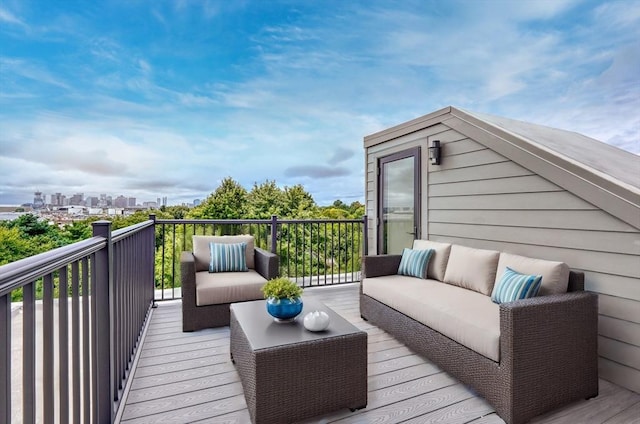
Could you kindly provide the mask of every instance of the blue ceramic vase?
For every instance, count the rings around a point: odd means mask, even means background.
[[[275,321],[292,321],[295,317],[301,313],[303,306],[302,298],[298,298],[293,301],[288,299],[268,298],[266,301],[267,312],[277,320]]]

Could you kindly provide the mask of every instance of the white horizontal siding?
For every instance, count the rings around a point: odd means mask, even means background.
[[[640,347],[640,325],[632,322],[601,315],[599,319],[599,334],[603,335],[609,338],[632,345],[636,347]],[[628,363],[624,365],[632,366],[634,365]]]
[[[608,253],[621,253],[629,255],[633,255],[637,258],[640,253],[640,246],[637,242],[638,235],[634,233],[623,233],[600,231],[589,231],[569,229],[545,228],[526,228],[520,227],[515,229],[509,226],[464,224],[436,223],[430,222],[429,227],[430,233],[436,235],[445,235],[514,243],[547,246]],[[640,274],[640,260],[636,271]]]
[[[625,320],[640,324],[640,309],[637,302],[632,300],[610,295],[600,294],[599,297],[599,313],[602,315]]]
[[[640,347],[615,340],[601,335],[598,339],[598,347],[600,355],[606,357],[619,363],[627,363],[631,368],[640,369]]]
[[[475,210],[433,210],[429,210],[429,221],[437,223],[452,223],[486,225],[502,225],[512,227],[525,227],[559,229],[575,229],[638,233],[637,229],[613,217],[604,211],[595,209],[591,210],[523,210],[515,214],[510,210],[484,210],[481,215]]]
[[[604,379],[634,391],[640,394],[640,370],[608,359],[604,356],[600,356],[598,364],[599,376]]]
[[[538,192],[563,191],[561,188],[549,182],[534,175],[529,175],[525,176],[519,176],[493,179],[491,180],[479,180],[429,185],[429,195],[431,198],[435,197],[465,195],[492,194],[504,194],[528,192]]]
[[[461,196],[439,197],[429,198],[430,209],[439,209],[492,210],[510,210],[514,211],[527,210],[565,210],[569,209],[586,210],[591,210],[596,209],[594,206],[564,191],[557,192],[532,192],[501,194],[475,195]]]
[[[515,176],[533,175],[533,173],[512,162],[502,162],[457,169],[449,169],[445,171],[435,171],[429,173],[429,184],[435,184],[453,182],[470,181],[489,180],[506,177]]]
[[[632,300],[640,302],[640,286],[640,282],[637,275],[626,276],[613,274],[612,272],[607,273],[603,271],[599,272],[585,271],[585,288],[590,291]],[[640,303],[634,306],[640,310]],[[603,267],[593,266],[602,270]],[[611,271],[617,271],[617,267],[616,269]]]

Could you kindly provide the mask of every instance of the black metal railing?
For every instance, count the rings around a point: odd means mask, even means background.
[[[328,285],[360,281],[362,251],[366,251],[366,218],[333,220],[325,219],[283,220],[274,216],[270,219],[212,220],[169,219],[156,219],[156,300],[164,300],[180,298],[180,267],[179,260],[181,252],[192,250],[192,235],[226,235],[249,234],[254,236],[256,246],[277,254],[280,259],[280,275],[293,279],[304,287]]]
[[[141,335],[153,303],[154,221],[150,220],[112,233],[110,221],[94,222],[92,238],[18,261],[0,267],[0,396],[0,422],[43,422],[110,423],[114,421]],[[22,301],[12,303],[12,297]]]

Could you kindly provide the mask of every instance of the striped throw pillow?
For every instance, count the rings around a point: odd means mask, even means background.
[[[417,250],[406,248],[403,251],[401,261],[398,270],[398,275],[405,275],[425,279],[427,270],[428,263],[434,251],[433,249]]]
[[[210,242],[210,257],[209,272],[229,272],[248,271],[245,254],[247,246],[247,243],[243,242],[239,243],[220,243]]]
[[[528,275],[519,273],[508,267],[507,266],[499,282],[494,288],[491,298],[493,302],[498,304],[523,299],[534,297],[537,295],[541,285],[542,279],[542,275]]]

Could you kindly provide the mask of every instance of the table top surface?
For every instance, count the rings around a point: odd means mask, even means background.
[[[293,322],[276,322],[266,309],[266,301],[262,300],[236,303],[230,305],[231,310],[246,336],[253,350],[266,349],[298,343],[320,341],[336,337],[366,333],[359,329],[322,303],[313,299],[308,299],[302,296],[303,309]],[[312,332],[306,329],[303,324],[304,317],[307,313],[318,310],[326,312],[330,318],[330,324],[326,330],[319,332]]]

